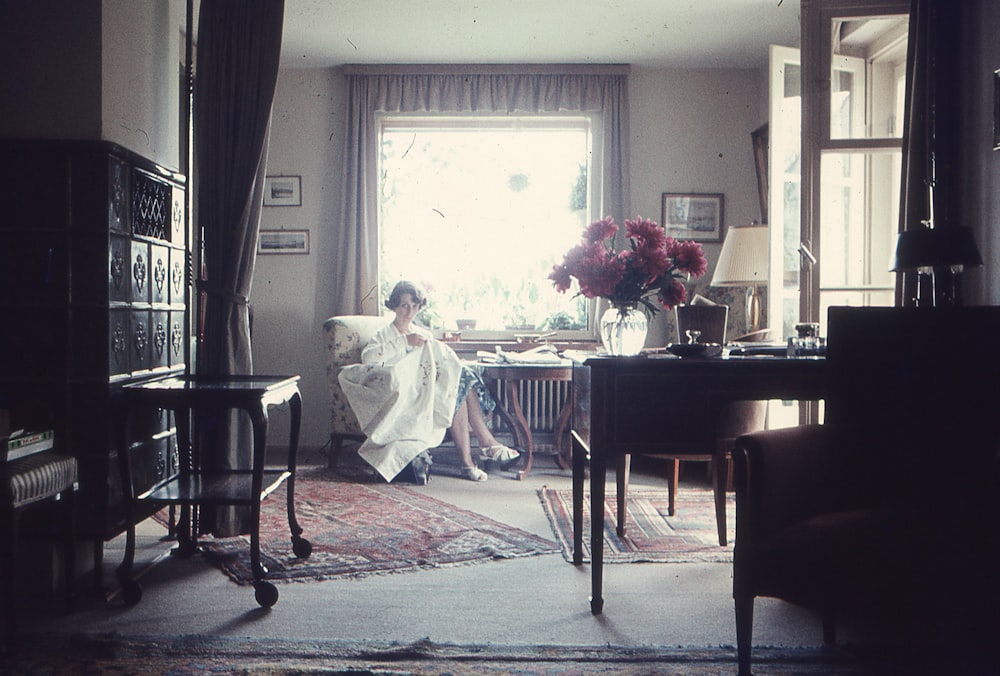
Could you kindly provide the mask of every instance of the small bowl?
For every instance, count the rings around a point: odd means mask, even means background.
[[[679,357],[686,358],[695,358],[699,357],[712,356],[721,352],[720,345],[713,343],[673,343],[666,346],[667,350],[671,353]]]

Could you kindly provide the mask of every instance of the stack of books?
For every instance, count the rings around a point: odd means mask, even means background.
[[[12,461],[40,452],[52,449],[54,445],[54,432],[50,430],[35,431],[17,430],[0,438],[5,448],[7,461]]]

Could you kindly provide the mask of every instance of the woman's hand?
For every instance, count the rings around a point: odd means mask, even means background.
[[[406,335],[407,345],[414,347],[419,347],[423,346],[426,342],[426,338],[418,333],[410,333]]]

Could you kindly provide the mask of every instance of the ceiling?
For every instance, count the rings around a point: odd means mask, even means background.
[[[707,68],[759,68],[767,63],[768,44],[799,47],[799,0],[286,0],[281,67],[288,68],[324,68],[350,63],[479,63],[612,63],[646,67]]]

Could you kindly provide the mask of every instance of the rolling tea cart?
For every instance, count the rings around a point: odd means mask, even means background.
[[[176,419],[180,466],[175,473],[139,495],[133,494],[128,451],[121,452],[121,471],[127,511],[140,503],[181,506],[178,528],[178,554],[190,554],[196,550],[197,529],[192,529],[192,508],[231,505],[249,506],[251,511],[250,556],[256,600],[261,607],[272,607],[278,600],[278,589],[265,579],[268,570],[261,564],[259,535],[261,501],[287,480],[287,512],[293,551],[298,558],[307,558],[312,552],[312,544],[303,537],[294,512],[294,487],[301,412],[301,397],[298,386],[299,376],[177,376],[128,385],[123,388],[122,417],[119,425],[124,445],[130,413],[141,406],[173,410]],[[203,466],[204,451],[192,443],[191,418],[227,414],[233,410],[243,410],[250,416],[253,429],[252,467],[248,469],[211,470]],[[269,407],[288,403],[290,414],[290,433],[287,468],[265,468]],[[128,528],[125,554],[117,573],[124,601],[133,606],[141,600],[142,590],[131,574],[135,550],[135,524]]]

